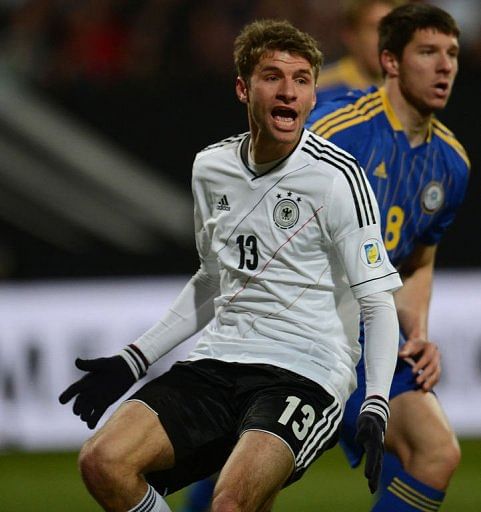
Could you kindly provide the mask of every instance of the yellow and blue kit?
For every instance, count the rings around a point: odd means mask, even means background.
[[[382,228],[385,245],[392,263],[397,266],[412,252],[416,244],[436,245],[453,220],[457,209],[463,200],[467,185],[470,165],[465,150],[452,133],[433,116],[427,140],[419,146],[412,148],[403,129],[390,104],[383,88],[372,87],[364,91],[356,90],[335,101],[322,104],[313,110],[307,124],[308,129],[333,142],[353,155],[363,168],[373,189],[380,207]]]
[[[388,100],[385,89],[374,86],[363,91],[355,90],[334,101],[318,104],[308,119],[307,126],[310,130],[334,143],[354,156],[366,173],[379,205],[384,243],[391,261],[397,268],[409,257],[417,244],[436,245],[452,222],[466,192],[470,165],[466,152],[453,133],[433,116],[427,138],[421,145],[411,147],[401,124]],[[340,442],[352,466],[358,466],[362,456],[362,449],[354,442],[355,424],[365,394],[365,380],[364,365],[362,359],[357,366],[358,387],[347,403]],[[417,387],[410,365],[399,359],[391,388],[390,398]],[[400,332],[400,344],[404,343],[404,336]],[[363,343],[363,329],[359,342]]]

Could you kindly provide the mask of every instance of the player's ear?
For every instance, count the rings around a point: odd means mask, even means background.
[[[316,91],[314,90],[312,99],[311,104],[311,111],[313,110],[316,104],[317,100]]]
[[[238,98],[241,102],[246,104],[249,100],[248,95],[248,90],[246,81],[242,78],[238,76],[236,80],[236,93]]]
[[[380,56],[380,61],[382,69],[384,69],[388,77],[397,77],[399,74],[399,61],[397,57],[391,52],[387,50],[383,50]]]

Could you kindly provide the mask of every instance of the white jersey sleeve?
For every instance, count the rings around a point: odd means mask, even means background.
[[[389,260],[381,235],[379,209],[374,194],[364,173],[359,167],[357,173],[339,173],[334,182],[331,197],[331,206],[328,220],[330,233],[340,259],[345,269],[352,292],[356,299],[381,291],[395,290],[402,286],[399,275]]]
[[[196,247],[201,264],[207,275],[211,276],[212,279],[218,279],[219,271],[217,257],[212,248],[212,240],[214,225],[212,221],[211,207],[209,193],[205,188],[205,184],[198,176],[196,163],[194,163],[192,186],[194,201],[194,223]]]
[[[202,329],[214,316],[213,300],[218,293],[218,282],[209,277],[202,266],[186,285],[164,317],[134,342],[134,343],[143,353],[150,365],[178,345]]]
[[[389,402],[389,393],[397,358],[399,328],[396,310],[392,293],[386,292],[379,292],[360,299],[361,309],[364,321],[365,335],[366,340],[364,361],[366,373],[366,397],[376,395],[381,396]]]
[[[219,293],[219,277],[216,256],[212,254],[210,237],[203,221],[206,203],[203,197],[200,187],[196,186],[194,181],[193,187],[194,197],[194,211],[196,243],[200,261],[200,267],[198,271],[189,281],[162,319],[133,343],[142,351],[150,365],[179,344],[198,332],[208,324],[214,318],[214,307],[213,300]]]

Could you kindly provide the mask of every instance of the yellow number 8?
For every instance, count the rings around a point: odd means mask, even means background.
[[[401,234],[401,230],[403,223],[405,214],[402,208],[395,205],[390,207],[387,214],[385,235],[384,239],[386,250],[390,251],[391,250],[395,249],[399,242]]]

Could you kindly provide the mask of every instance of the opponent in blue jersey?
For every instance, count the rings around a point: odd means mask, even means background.
[[[409,4],[397,8],[381,20],[379,30],[379,53],[385,79],[383,87],[354,92],[337,101],[320,105],[311,114],[308,124],[313,131],[341,146],[356,157],[365,171],[376,195],[381,211],[382,228],[391,261],[399,268],[403,276],[404,286],[395,297],[401,329],[399,359],[390,394],[391,417],[386,436],[386,451],[398,457],[403,465],[384,477],[379,499],[372,510],[378,512],[436,511],[441,506],[448,483],[460,460],[460,452],[456,438],[434,394],[430,392],[440,376],[439,355],[436,346],[428,341],[427,320],[436,247],[443,234],[453,220],[455,213],[465,194],[469,171],[469,161],[463,148],[450,131],[432,115],[447,104],[458,67],[458,44],[459,30],[450,15],[438,8],[424,4]],[[344,420],[341,443],[352,465],[358,465],[363,454],[353,437],[355,419],[364,390],[365,377],[361,364],[358,368],[358,388],[349,401]]]
[[[378,40],[377,27],[380,19],[389,13],[391,9],[401,4],[403,0],[347,0],[342,3],[340,37],[347,53],[344,57],[326,66],[319,75],[317,83],[317,105],[341,96],[353,89],[364,89],[372,85],[380,85],[382,81],[382,75],[377,52],[377,44]]]

